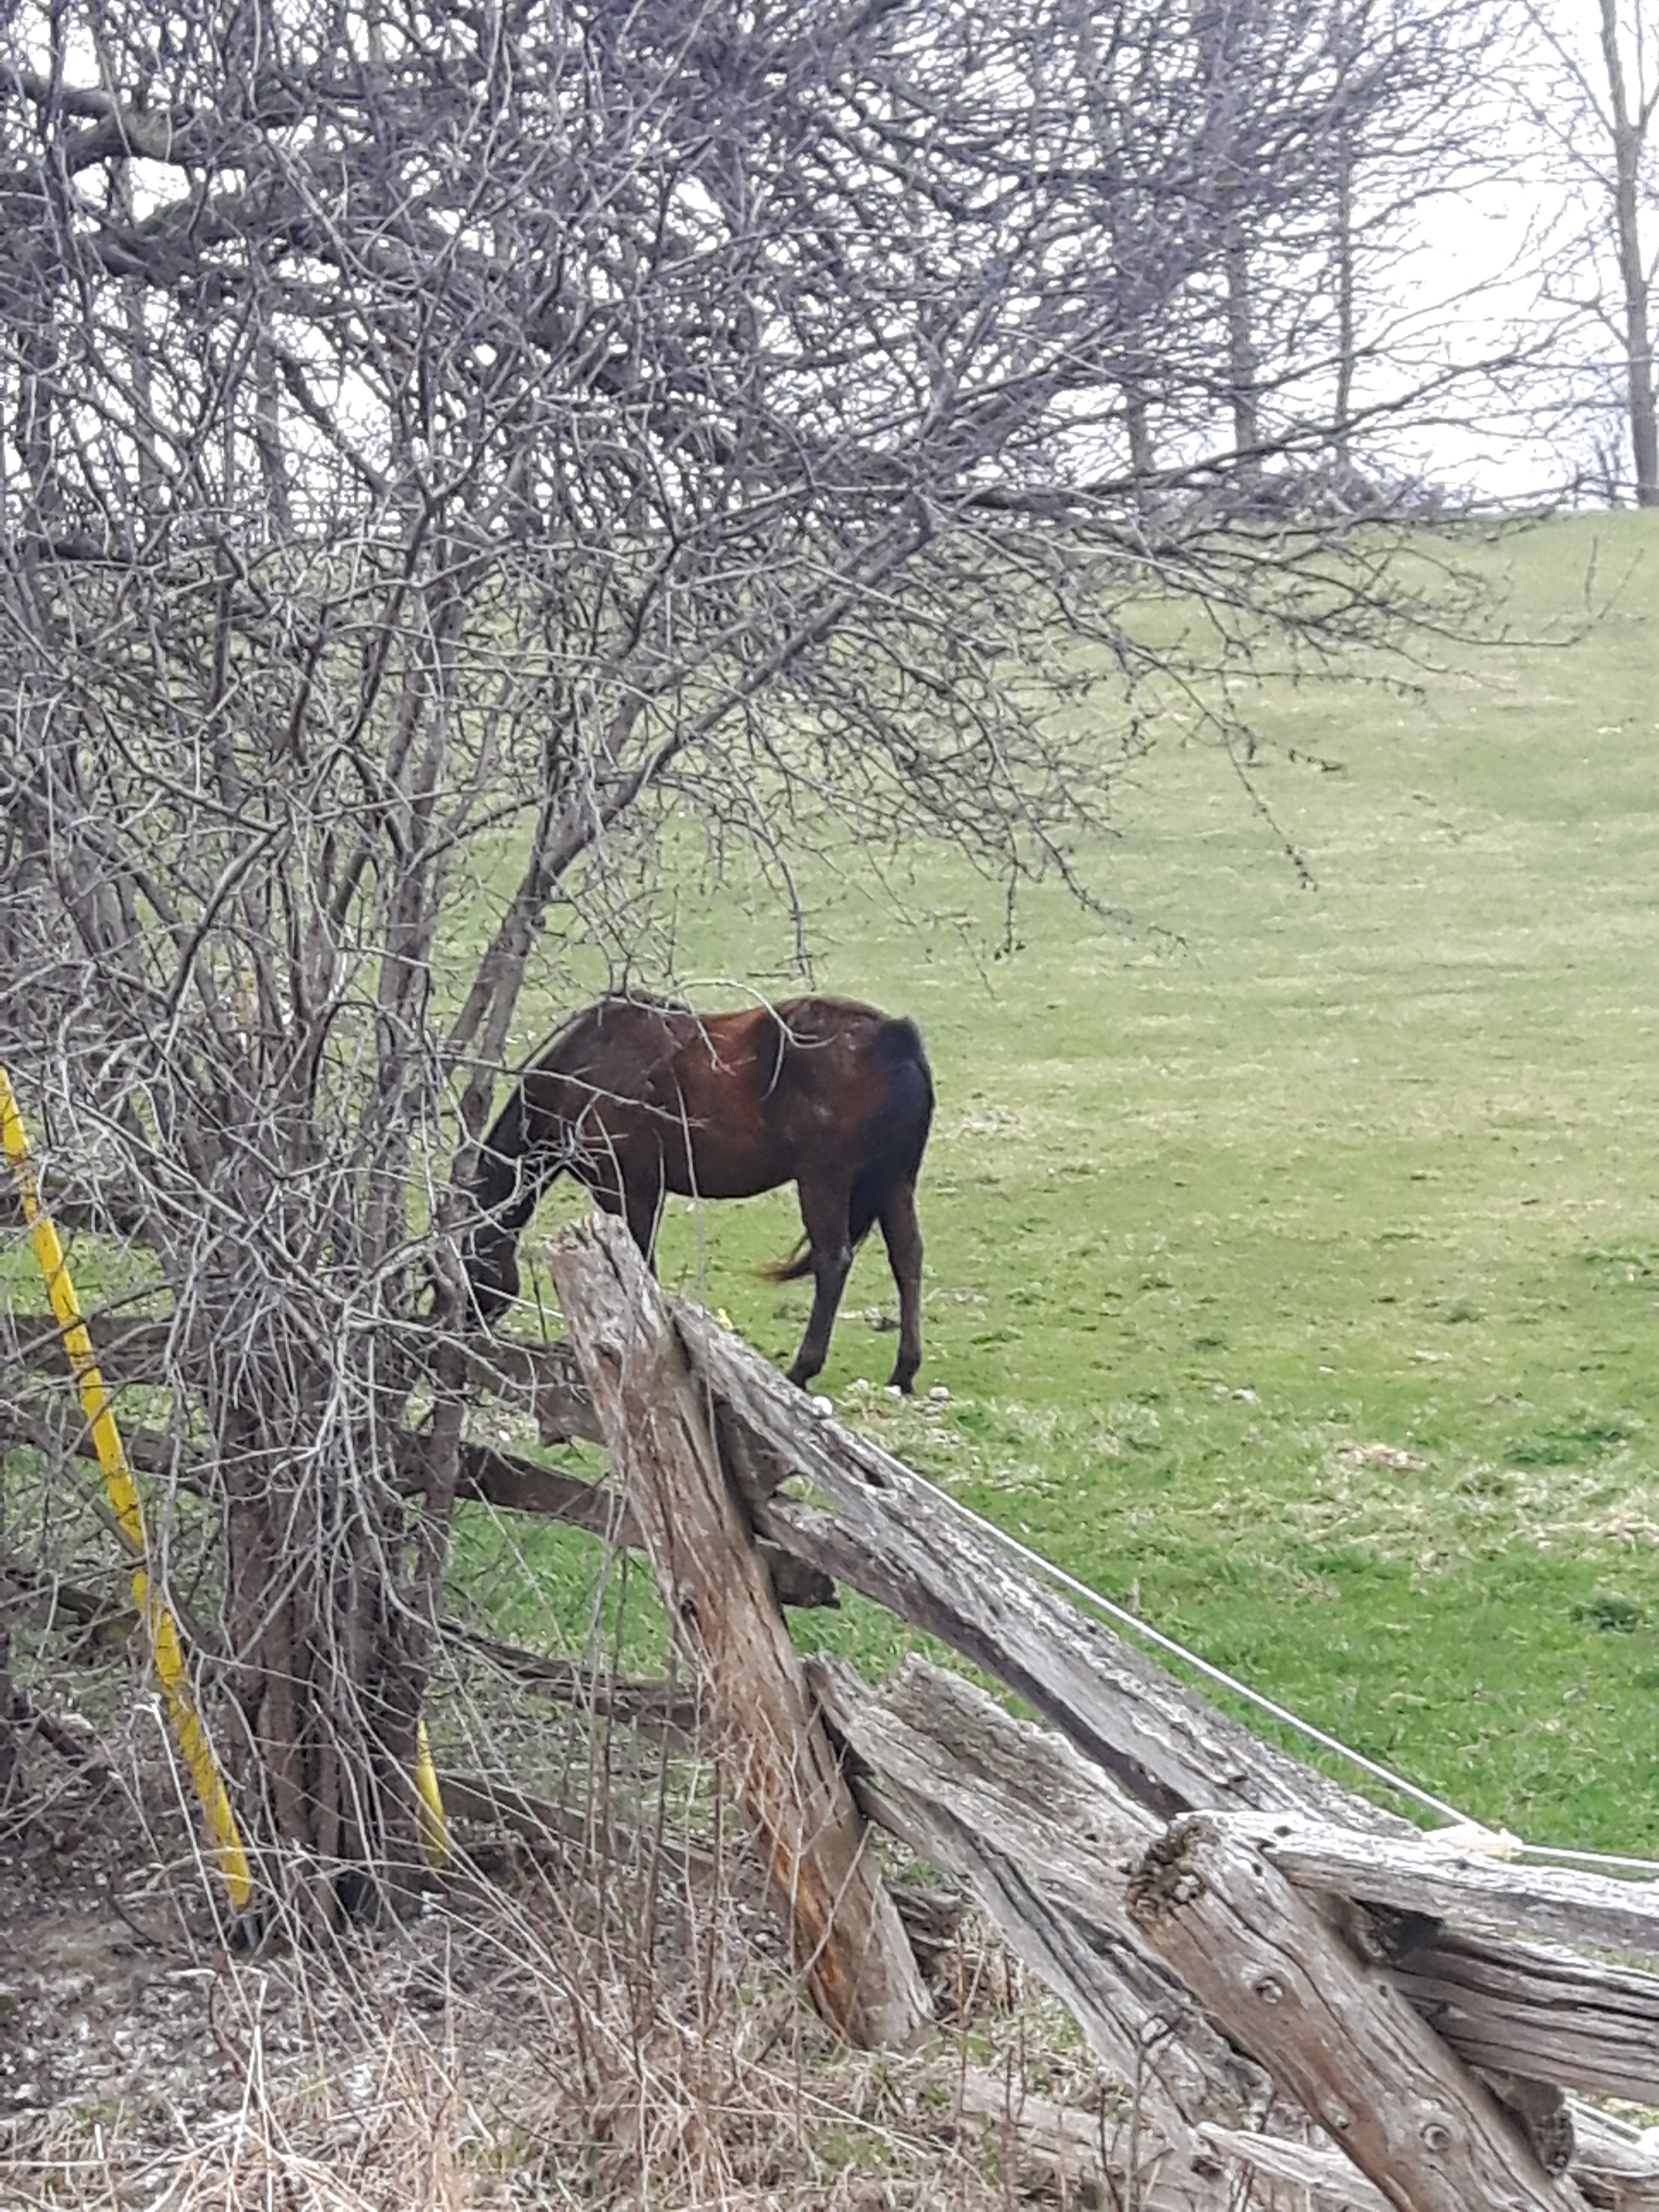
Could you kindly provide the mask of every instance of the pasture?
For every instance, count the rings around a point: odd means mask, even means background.
[[[1223,754],[1176,731],[1117,792],[1117,835],[1093,872],[1132,924],[1097,926],[1053,887],[1022,900],[1015,952],[995,958],[1001,894],[946,858],[919,855],[896,893],[823,866],[809,881],[817,985],[915,1013],[927,1034],[940,1103],[921,1191],[927,1254],[923,1389],[943,1383],[947,1402],[888,1401],[893,1289],[878,1243],[860,1257],[820,1388],[925,1472],[1118,1601],[1468,1811],[1545,1842],[1659,1851],[1659,1166],[1655,1138],[1659,1045],[1659,552],[1650,517],[1564,520],[1477,551],[1512,641],[1448,647],[1416,689],[1269,684],[1245,708],[1267,741],[1255,783],[1316,878],[1306,888]],[[671,1214],[660,1249],[663,1279],[726,1310],[751,1343],[783,1360],[798,1338],[807,1300],[755,1279],[798,1233],[792,1194]],[[456,1578],[505,1633],[557,1646],[586,1632],[592,1552],[562,1531],[510,1529],[464,1508]],[[731,889],[682,902],[679,975],[708,1006],[784,987],[782,917]],[[893,1626],[858,1604],[796,1626],[876,1667],[896,1656]],[[641,1660],[658,1633],[637,1576],[613,1632]],[[543,1227],[585,1203],[566,1187],[543,1208]]]

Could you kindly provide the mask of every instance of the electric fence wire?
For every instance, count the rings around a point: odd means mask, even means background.
[[[1018,1560],[1089,1605],[1114,1623],[1158,1648],[1326,1751],[1343,1759],[1404,1798],[1461,1827],[1498,1837],[1504,1845],[1504,1856],[1547,1859],[1573,1864],[1659,1876],[1659,1862],[1644,1857],[1531,1844],[1504,1830],[1498,1831],[1364,1754],[1194,1651],[1130,1610],[1115,1603],[957,1498],[940,1493],[957,1515]]]

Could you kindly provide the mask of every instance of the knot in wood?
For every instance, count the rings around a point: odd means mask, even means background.
[[[1131,1916],[1142,1926],[1152,1929],[1205,1894],[1206,1886],[1202,1875],[1188,1856],[1209,1832],[1202,1820],[1189,1817],[1179,1820],[1150,1844],[1129,1875],[1127,1900]]]
[[[1443,2118],[1434,2117],[1425,2121],[1419,2129],[1420,2138],[1426,2148],[1432,2154],[1438,2155],[1449,2149],[1453,2141],[1453,2130]]]
[[[1260,1977],[1254,1984],[1255,1994],[1267,2005],[1278,2005],[1285,1996],[1284,1984],[1275,1976],[1270,1973]]]
[[[1352,1902],[1343,1920],[1345,1932],[1360,1956],[1370,1964],[1398,1965],[1434,1937],[1443,1923],[1437,1917],[1415,1911],[1381,1905],[1365,1899]]]

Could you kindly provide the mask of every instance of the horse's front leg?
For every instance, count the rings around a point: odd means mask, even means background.
[[[787,1371],[788,1381],[803,1387],[819,1373],[825,1362],[833,1326],[853,1260],[849,1226],[850,1191],[844,1186],[812,1186],[803,1181],[799,1187],[803,1223],[810,1244],[815,1295],[807,1328],[795,1358]]]
[[[665,1205],[665,1192],[661,1176],[644,1175],[627,1177],[624,1187],[624,1216],[630,1235],[654,1275],[654,1247]]]
[[[878,1218],[899,1296],[900,1331],[896,1360],[889,1384],[908,1395],[921,1362],[921,1291],[923,1248],[913,1183],[898,1184],[883,1204]]]
[[[621,1217],[647,1264],[654,1273],[654,1246],[665,1201],[665,1184],[661,1173],[631,1169],[624,1172],[613,1158],[599,1163],[582,1176],[595,1202],[607,1213]]]

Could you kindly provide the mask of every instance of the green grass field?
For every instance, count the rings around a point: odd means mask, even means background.
[[[1456,649],[1414,696],[1378,684],[1267,690],[1250,712],[1269,741],[1259,781],[1317,880],[1304,889],[1223,755],[1197,741],[1161,747],[1117,797],[1120,836],[1096,872],[1137,926],[1115,933],[1086,921],[1058,890],[1024,900],[1017,953],[994,959],[999,894],[945,860],[920,860],[902,896],[821,878],[815,903],[816,982],[915,1012],[928,1035],[940,1103],[924,1179],[928,1383],[948,1385],[949,1404],[897,1407],[884,1396],[893,1293],[878,1245],[857,1267],[823,1387],[915,1463],[1115,1599],[1473,1814],[1556,1844],[1659,1850],[1659,1163],[1654,1149],[1659,1067],[1659,542],[1648,517],[1563,521],[1477,553],[1519,642]],[[806,1300],[753,1278],[797,1233],[789,1194],[670,1220],[663,1276],[720,1307],[769,1355],[793,1351]],[[729,895],[684,921],[684,973],[777,986],[782,927]],[[516,1632],[558,1631],[476,1515],[460,1547],[463,1574]],[[878,1667],[904,1645],[892,1623],[860,1606],[802,1626]],[[532,1539],[569,1632],[589,1555]],[[1289,747],[1341,763],[1340,774],[1291,763]]]

